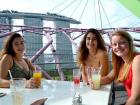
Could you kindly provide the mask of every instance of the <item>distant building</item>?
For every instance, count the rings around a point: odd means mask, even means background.
[[[0,17],[0,23],[5,24],[6,25],[7,23],[7,25],[12,24],[12,19],[9,17],[2,16],[4,17]],[[5,25],[6,29],[4,28],[0,28],[3,30],[0,30],[0,34],[4,32],[9,32],[13,29],[12,28],[11,26],[6,26]],[[5,38],[0,38],[0,45],[1,43],[0,49],[2,49],[3,41],[4,43]]]
[[[55,14],[49,13],[45,14],[33,13],[27,13],[15,11],[3,10],[4,11],[0,11],[0,24],[5,24],[12,25],[12,19],[23,19],[24,21],[24,25],[26,26],[39,27],[43,27],[43,20],[52,21],[54,21],[55,28],[70,28],[70,23],[75,24],[80,24],[80,22],[74,19],[67,17]],[[72,50],[72,46],[71,43],[67,37],[62,32],[58,32],[57,34],[56,32],[56,37],[53,43],[56,43],[55,48],[56,46],[56,53],[60,59],[61,67],[62,68],[74,68],[75,64],[72,62],[74,62]],[[24,30],[23,34],[27,43],[27,48],[26,55],[30,56],[31,58],[42,46],[43,48],[43,36],[36,33],[29,32],[25,32]],[[45,64],[44,66],[45,59],[46,57],[42,54],[37,61],[34,62],[41,65],[44,65],[43,68],[43,69],[47,70],[48,69],[55,69],[55,64]],[[12,29],[13,28],[9,26],[8,30],[5,31],[11,31]],[[4,33],[4,30],[0,30],[1,33]],[[0,43],[3,43],[2,39],[0,39]],[[39,30],[40,33],[42,33],[42,30]],[[1,46],[0,48],[1,50]]]

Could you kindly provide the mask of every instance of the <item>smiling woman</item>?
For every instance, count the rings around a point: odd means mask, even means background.
[[[84,82],[89,83],[87,70],[90,66],[90,68],[95,68],[93,69],[97,68],[102,67],[102,69],[100,73],[101,73],[101,76],[106,76],[108,74],[109,68],[109,62],[107,52],[104,41],[101,35],[98,30],[91,28],[92,29],[88,29],[83,38],[80,44],[80,46],[78,50],[77,59],[78,64],[81,66],[82,66],[82,78]]]
[[[1,54],[0,58],[1,56],[0,67],[0,78],[8,80],[10,79],[10,77],[8,73],[8,70],[10,70],[13,77],[14,78],[25,78],[27,79],[26,86],[26,87],[31,88],[38,87],[37,85],[36,87],[35,81],[32,77],[33,73],[34,68],[35,69],[33,65],[32,64],[29,59],[24,57],[25,45],[25,43],[23,37],[18,33],[12,33],[7,39],[2,50]],[[9,87],[9,85],[6,85],[6,87]],[[2,83],[1,86],[3,86]]]
[[[122,82],[124,85],[127,92],[128,98],[125,105],[140,105],[140,83],[139,79],[140,71],[140,53],[136,51],[135,51],[132,38],[131,38],[130,34],[124,31],[120,30],[119,31],[115,31],[112,35],[112,41],[111,39],[112,45],[112,58],[113,70],[106,76],[101,78],[101,83],[104,84],[111,83],[114,79],[116,83],[118,83]]]

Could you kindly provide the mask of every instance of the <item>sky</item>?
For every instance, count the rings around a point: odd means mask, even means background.
[[[44,13],[44,14],[48,12],[52,13],[56,13],[69,17],[73,18],[77,20],[81,21],[82,24],[77,26],[77,25],[74,27],[87,28],[93,27],[98,28],[103,28],[122,27],[131,27],[138,26],[140,22],[140,19],[135,16],[121,4],[116,0],[100,0],[100,5],[99,7],[98,1],[99,0],[1,0],[0,7],[0,11],[3,10],[15,10],[19,12],[25,12],[40,13]],[[101,12],[101,18],[100,17],[99,13],[100,15]],[[100,13],[99,10],[100,7],[100,12],[101,11]]]

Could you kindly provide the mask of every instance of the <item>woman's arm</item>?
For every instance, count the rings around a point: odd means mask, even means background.
[[[8,69],[9,71],[12,66],[13,64],[12,56],[11,56],[7,54],[5,54],[2,58],[0,62],[0,78],[7,79],[8,71]]]
[[[133,75],[132,84],[131,95],[129,99],[127,101],[126,105],[140,105],[140,55],[137,55],[134,59],[132,65],[132,71]]]
[[[106,76],[108,74],[109,70],[109,61],[108,57],[107,52],[104,51],[99,54],[100,56],[100,65],[102,65],[101,76]]]
[[[9,88],[10,86],[10,81],[9,80],[1,79],[0,80],[0,88]]]
[[[113,70],[106,76],[101,77],[101,85],[103,85],[111,83],[114,79],[115,75]]]
[[[88,83],[86,72],[86,67],[84,66],[82,66],[82,78],[83,82]]]

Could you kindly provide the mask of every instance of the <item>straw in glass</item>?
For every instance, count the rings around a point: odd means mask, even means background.
[[[99,70],[98,74],[99,73],[100,74],[102,69],[102,65],[100,65]]]
[[[8,70],[11,80],[12,86],[13,86],[15,91],[16,91],[16,89],[14,83],[13,78],[11,74],[11,72],[12,71]]]

